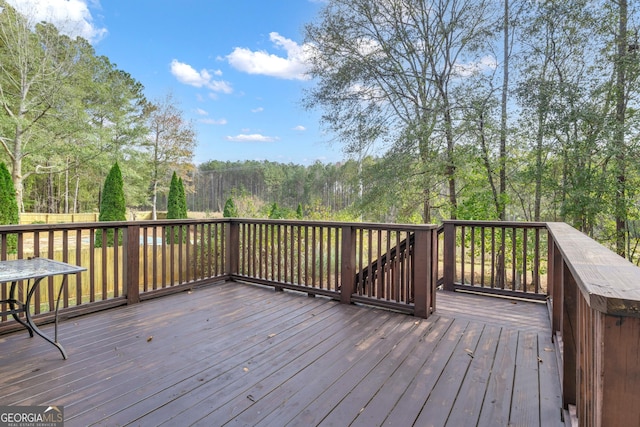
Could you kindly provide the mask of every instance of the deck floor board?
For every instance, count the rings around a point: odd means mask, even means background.
[[[271,288],[228,282],[62,321],[58,335],[70,358],[62,361],[57,350],[40,338],[30,339],[25,330],[0,336],[0,403],[4,405],[64,405],[66,426],[181,425],[341,426],[412,425],[421,426],[562,425],[560,388],[546,305],[460,293],[438,292],[438,311],[427,320],[369,307],[343,305],[325,298],[310,298],[294,292],[273,292]],[[47,324],[42,330],[51,334],[54,328]]]

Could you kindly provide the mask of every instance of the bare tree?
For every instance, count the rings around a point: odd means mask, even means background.
[[[343,142],[348,153],[359,153],[364,145],[390,141],[392,149],[410,153],[421,166],[425,199],[423,216],[424,222],[430,222],[435,174],[445,178],[451,217],[455,219],[457,204],[455,145],[456,111],[457,100],[453,97],[453,89],[464,77],[479,71],[479,51],[494,34],[490,2],[483,0],[330,0],[320,15],[319,22],[306,26],[306,40],[310,47],[312,65],[310,74],[317,79],[317,86],[306,93],[305,105],[310,108],[321,108],[323,124]]]
[[[147,108],[149,116],[148,123],[149,133],[145,147],[150,154],[152,165],[151,180],[152,214],[153,219],[157,219],[157,198],[158,192],[167,190],[168,186],[161,183],[169,180],[172,170],[181,169],[185,172],[193,168],[192,162],[196,141],[196,134],[192,123],[185,120],[182,113],[172,95],[168,94],[165,98],[149,104]]]

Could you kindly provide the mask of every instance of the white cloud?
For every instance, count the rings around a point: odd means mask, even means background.
[[[292,129],[296,131],[306,131],[306,128],[304,126],[300,125],[297,126],[293,128]]]
[[[465,64],[457,63],[454,66],[454,72],[457,76],[464,77],[468,77],[480,73],[491,70],[495,70],[498,66],[497,61],[494,57],[490,56],[484,56],[477,61],[473,61]]]
[[[201,123],[211,125],[225,125],[227,124],[227,120],[223,118],[221,119],[212,119],[206,118],[208,119],[202,119],[198,121],[201,122]]]
[[[203,116],[208,116],[208,112],[200,108],[197,108],[196,110],[196,114]]]
[[[188,64],[179,61],[175,59],[171,63],[171,73],[176,77],[179,82],[199,88],[204,87],[216,92],[231,93],[233,90],[228,82],[221,80],[212,80],[212,75],[205,69],[198,71]]]
[[[8,3],[22,14],[28,17],[33,24],[44,21],[54,24],[60,32],[71,37],[82,37],[93,43],[97,42],[107,34],[107,29],[98,27],[94,22],[86,0],[8,0]],[[96,0],[91,2],[98,8],[100,3]]]
[[[279,137],[274,137],[266,136],[259,134],[241,134],[234,136],[227,136],[225,140],[236,142],[273,142],[279,140]]]
[[[251,110],[252,113],[257,113],[265,111],[263,107],[259,107]]]
[[[263,50],[259,51],[252,51],[247,48],[236,47],[226,58],[230,65],[240,71],[250,74],[256,74],[292,80],[306,80],[310,78],[307,74],[308,68],[307,59],[309,55],[310,47],[305,45],[300,45],[293,41],[282,36],[276,32],[271,32],[269,36],[272,43],[278,48],[286,50],[286,57],[281,57],[267,52]]]

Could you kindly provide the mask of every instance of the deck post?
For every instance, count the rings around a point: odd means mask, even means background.
[[[549,262],[548,283],[549,290],[552,303],[552,315],[551,320],[552,332],[552,336],[557,332],[562,331],[563,293],[563,271],[564,273],[562,254],[553,241],[550,241],[549,249],[550,253],[548,258]]]
[[[640,409],[638,405],[638,396],[640,396],[640,338],[640,317],[603,315],[602,345],[597,348],[603,352],[594,354],[595,363],[602,365],[600,376],[596,378],[602,381],[603,386],[598,388],[596,402],[602,402],[602,411],[601,420],[597,420],[603,426],[624,426],[637,425],[640,415]]]
[[[351,296],[354,291],[355,272],[356,260],[356,240],[355,236],[356,232],[354,227],[349,225],[344,225],[342,228],[341,263],[341,294],[340,299],[341,303],[347,304],[351,303]]]
[[[431,238],[431,263],[430,261],[431,286],[430,301],[429,301],[432,312],[436,310],[436,296],[437,294],[436,289],[438,285],[439,273],[439,234],[437,229],[432,229]]]
[[[430,314],[431,295],[433,287],[431,269],[432,271],[431,258],[431,244],[432,240],[431,237],[435,230],[429,229],[427,230],[419,230],[415,231],[413,280],[414,288],[414,316],[424,318],[428,318]]]
[[[124,250],[123,255],[125,259],[123,263],[124,271],[124,277],[126,281],[126,292],[127,304],[135,304],[140,302],[139,279],[139,266],[140,244],[140,226],[137,224],[129,224],[124,235]]]
[[[454,291],[455,269],[455,224],[452,222],[445,222],[443,224],[444,245],[443,252],[443,288],[447,291]]]
[[[225,270],[226,274],[231,277],[238,274],[240,245],[239,242],[239,224],[236,220],[231,220],[227,223],[228,231],[226,234],[226,240],[225,244],[226,248]]]
[[[562,326],[562,349],[563,347],[562,371],[563,371],[561,380],[563,396],[563,407],[567,408],[570,405],[576,405],[577,399],[577,390],[580,390],[576,380],[580,378],[578,358],[579,339],[578,320],[578,287],[566,264],[563,261],[563,297],[561,302],[563,311]]]

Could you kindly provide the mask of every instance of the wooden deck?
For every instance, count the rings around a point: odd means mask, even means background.
[[[0,405],[64,405],[66,426],[110,425],[173,426],[267,425],[404,426],[562,426],[560,388],[546,305],[471,295],[438,292],[438,312],[427,320],[377,309],[340,304],[335,301],[237,283],[226,283],[64,321],[59,326],[60,339],[70,357],[63,361],[57,349],[39,338],[30,339],[26,331],[0,336]],[[52,325],[42,329],[52,333]]]

